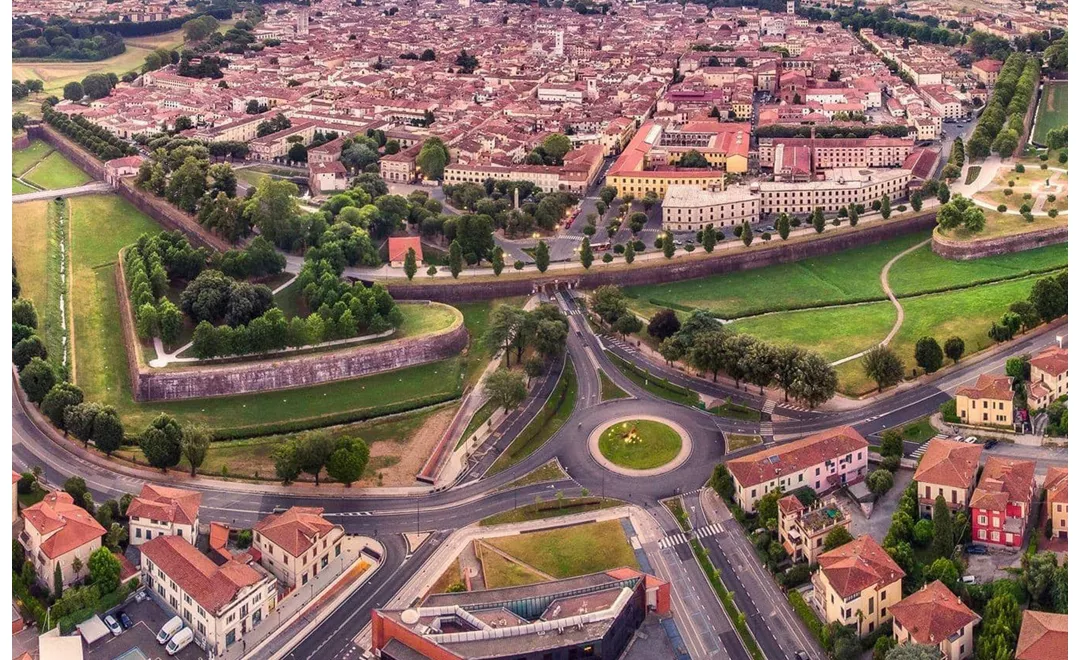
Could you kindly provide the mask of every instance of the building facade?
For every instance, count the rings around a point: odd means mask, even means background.
[[[272,514],[260,520],[253,528],[253,546],[261,555],[260,563],[284,584],[291,588],[305,585],[331,562],[341,556],[344,533],[342,525],[333,525],[321,516],[323,508],[311,507],[293,507],[281,514]]]
[[[966,660],[974,655],[973,629],[982,619],[969,608],[938,579],[891,607],[890,611],[893,617],[893,636],[898,645],[909,643],[937,646],[941,652],[943,660]]]
[[[984,465],[980,481],[971,498],[970,515],[972,526],[972,540],[977,543],[990,545],[1006,549],[1017,550],[1022,546],[1026,533],[1035,493],[1035,462],[991,456]]]
[[[760,197],[753,194],[745,187],[733,188],[723,191],[707,191],[691,185],[678,184],[669,186],[662,207],[662,215],[663,229],[670,231],[700,231],[710,224],[717,228],[740,226],[745,221],[756,223],[760,218]]]
[[[34,569],[40,583],[50,589],[54,588],[54,577],[58,565],[61,572],[63,585],[69,585],[87,575],[90,555],[101,546],[101,539],[107,531],[84,508],[75,505],[71,495],[62,491],[55,491],[47,494],[43,500],[22,510],[22,514],[25,524],[19,538]],[[74,563],[77,558],[81,568],[76,572]]]
[[[818,556],[823,552],[824,540],[832,530],[838,527],[850,528],[851,516],[833,497],[824,498],[809,506],[804,505],[795,495],[787,495],[778,502],[779,521],[778,528],[779,539],[785,550],[794,562],[806,561],[809,565],[816,564]]]
[[[902,599],[901,581],[905,573],[879,544],[871,536],[865,535],[819,556],[819,570],[812,576],[813,596],[827,623],[837,623],[854,627],[859,637],[866,636],[893,618],[890,609]]]
[[[1057,398],[1068,394],[1068,352],[1065,348],[1051,347],[1044,350],[1030,360],[1030,381],[1028,387],[1028,405],[1030,409],[1038,410],[1046,407]]]
[[[966,511],[973,493],[981,455],[983,448],[981,444],[971,444],[938,438],[934,438],[930,442],[920,460],[914,476],[917,490],[920,513],[925,516],[932,516],[936,497],[941,496],[951,511]]]
[[[957,389],[956,395],[956,408],[958,417],[965,423],[974,425],[1004,427],[1013,427],[1013,391],[1010,377],[987,374],[980,374],[974,386]]]
[[[1043,485],[1046,495],[1047,515],[1051,523],[1051,533],[1053,538],[1067,540],[1068,524],[1068,467],[1049,467]]]
[[[132,500],[127,510],[129,521],[129,543],[138,546],[158,536],[167,535],[175,535],[185,539],[193,544],[197,542],[201,496],[199,492],[148,484],[144,484],[141,493]]]

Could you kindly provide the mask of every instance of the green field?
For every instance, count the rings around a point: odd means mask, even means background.
[[[12,171],[15,176],[20,176],[43,159],[53,151],[52,147],[44,141],[34,139],[26,149],[13,150],[12,155]]]
[[[27,172],[22,175],[23,180],[45,190],[56,190],[80,186],[91,181],[91,177],[59,152],[53,151]]]
[[[625,288],[632,308],[647,318],[659,307],[671,307],[676,310],[689,311],[695,308],[705,309],[723,318],[735,318],[770,311],[798,309],[863,300],[886,299],[879,283],[879,275],[882,268],[893,256],[927,238],[923,233],[899,237],[868,246],[792,263],[672,283]]]
[[[489,543],[510,555],[556,578],[566,578],[625,566],[637,569],[638,564],[619,520],[608,520],[558,529],[534,532],[489,539]]]
[[[619,387],[601,370],[598,373],[601,385],[601,400],[604,401],[630,397],[627,393]]]
[[[13,178],[12,181],[12,194],[15,195],[34,192],[38,190],[18,180]]]
[[[544,577],[518,563],[510,561],[487,548],[481,546],[480,550],[484,571],[484,584],[486,588],[491,589],[532,584],[545,581]]]
[[[62,208],[50,200],[12,204],[13,254],[18,271],[22,297],[31,300],[34,304],[38,315],[39,327],[38,332],[46,346],[49,362],[64,373],[63,361],[64,349],[60,307],[63,288],[61,281],[59,243],[61,238],[60,225]]]
[[[974,260],[960,261],[947,259],[935,254],[929,244],[905,256],[894,264],[889,273],[889,283],[895,294],[901,297],[910,295],[1019,277],[1032,273],[1043,272],[1066,266],[1068,259],[1068,244],[1059,244],[1016,253],[995,256]]]
[[[136,403],[131,397],[114,280],[114,264],[119,248],[134,242],[141,233],[161,230],[153,221],[116,196],[87,196],[70,199],[72,210],[73,298],[75,334],[76,381],[89,399],[116,406],[128,430],[141,430],[158,412],[167,412],[185,420],[203,423],[222,434],[265,433],[286,422],[319,426],[347,413],[361,414],[364,410],[431,397],[451,398],[460,392],[464,360],[456,358],[370,377],[281,392],[172,402]]]
[[[678,455],[682,447],[682,439],[675,430],[666,424],[651,420],[629,420],[611,426],[604,430],[599,439],[599,448],[602,455],[614,464],[627,468],[641,470],[656,468],[667,464]]]
[[[1039,105],[1037,121],[1033,129],[1033,138],[1034,142],[1045,145],[1047,134],[1050,130],[1066,126],[1068,122],[1068,82],[1052,82],[1045,84]]]

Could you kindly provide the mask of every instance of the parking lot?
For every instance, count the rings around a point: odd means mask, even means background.
[[[119,636],[108,635],[87,648],[85,656],[88,660],[142,660],[152,658],[167,658],[165,647],[157,643],[156,636],[162,625],[174,615],[161,608],[152,598],[140,603],[131,600],[110,613],[115,617],[117,612],[124,611],[131,619],[134,625]],[[194,660],[207,657],[205,653],[193,642],[174,657],[183,660]]]

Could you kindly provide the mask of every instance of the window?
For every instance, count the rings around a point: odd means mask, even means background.
[[[136,528],[136,538],[142,538],[142,529],[140,528]]]
[[[309,574],[305,573],[302,576],[302,580],[301,585],[306,585],[308,581],[308,575]]]
[[[320,567],[325,568],[328,564],[329,556],[325,555],[321,558]]]
[[[203,622],[199,621],[198,623],[197,621],[196,627],[200,635],[205,635],[206,629],[205,631],[205,626]]]
[[[335,545],[335,557],[340,556],[341,552],[341,547],[340,543],[339,543]],[[1060,504],[1059,506],[1059,511],[1060,509]]]
[[[232,630],[227,633],[226,638],[226,647],[230,646],[235,643],[236,639],[236,631]]]

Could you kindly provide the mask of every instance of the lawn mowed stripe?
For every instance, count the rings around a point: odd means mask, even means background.
[[[53,151],[22,176],[23,180],[46,190],[55,190],[80,186],[91,181],[93,178],[59,152]]]
[[[1048,131],[1065,126],[1068,121],[1068,81],[1061,82],[1048,82],[1044,87],[1038,110],[1037,122],[1033,130],[1033,140],[1037,143],[1046,145]]]
[[[900,297],[949,288],[956,288],[1005,280],[1024,276],[1034,273],[1046,272],[1068,265],[1068,244],[1058,244],[1020,252],[961,261],[947,259],[934,253],[930,244],[918,249],[898,260],[889,271],[889,283],[895,294]]]
[[[696,308],[704,309],[724,318],[735,318],[772,311],[790,310],[861,301],[886,299],[879,282],[880,271],[893,256],[927,238],[920,232],[891,239],[863,247],[796,262],[678,282],[627,288],[631,306],[646,317],[658,307],[668,306],[687,311]]]

